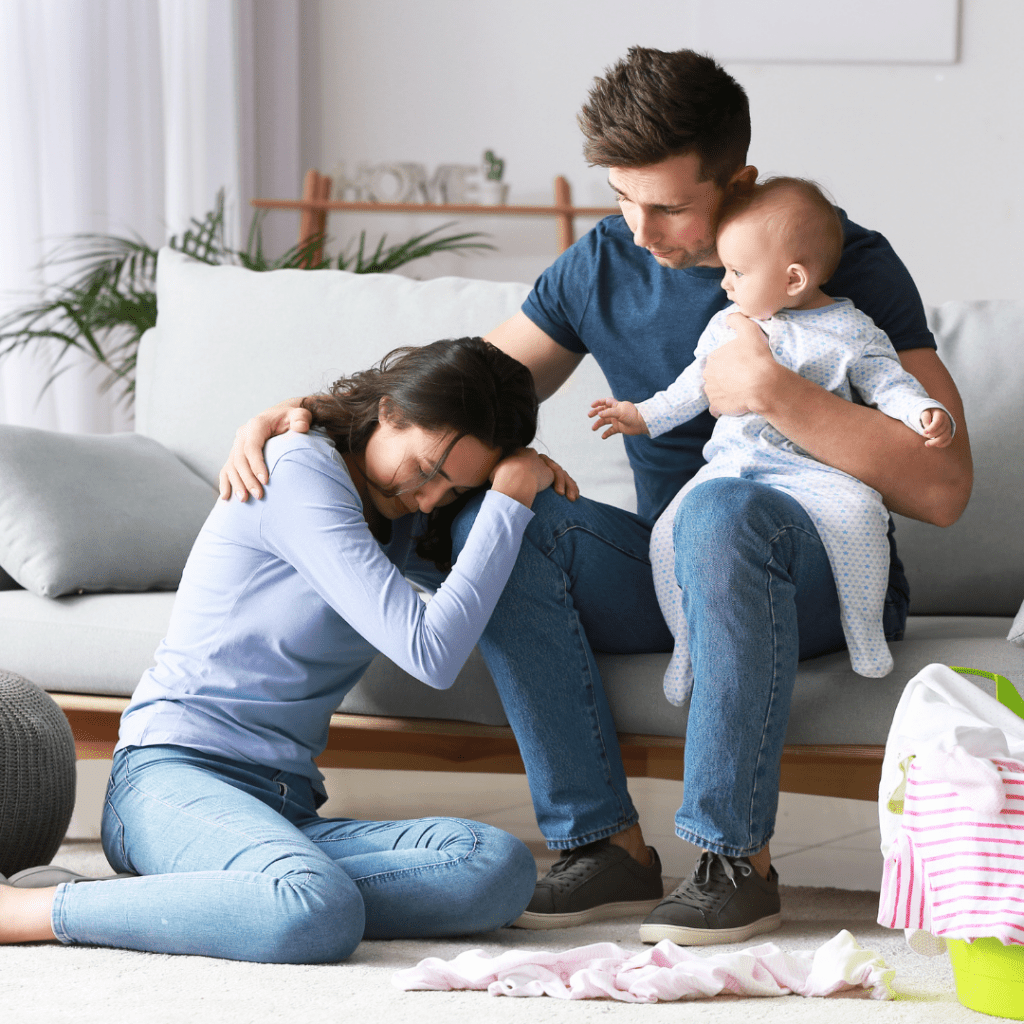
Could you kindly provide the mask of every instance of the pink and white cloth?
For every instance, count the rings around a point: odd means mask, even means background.
[[[534,997],[544,995],[565,1000],[602,999],[642,1003],[707,998],[723,994],[768,997],[794,994],[820,997],[859,990],[864,998],[893,999],[891,984],[894,972],[872,951],[861,949],[853,935],[845,930],[815,951],[788,953],[770,942],[740,952],[698,955],[667,940],[635,954],[610,943],[597,943],[561,952],[510,950],[492,958],[479,949],[466,951],[450,961],[428,957],[413,968],[397,972],[391,982],[402,990],[485,990],[495,996]]]
[[[879,810],[884,864],[878,920],[883,926],[905,929],[911,947],[926,954],[944,953],[946,938],[998,937],[1004,944],[1024,944],[1024,721],[966,678],[943,665],[929,665],[908,683],[894,717],[887,743],[879,795]]]
[[[1005,944],[1024,944],[1024,763],[1000,759],[989,762],[1005,794],[1002,809],[987,812],[964,798],[947,778],[929,777],[916,761],[909,766],[904,802],[903,825],[885,861],[878,921],[885,926],[931,932],[936,937],[966,939],[995,936]]]

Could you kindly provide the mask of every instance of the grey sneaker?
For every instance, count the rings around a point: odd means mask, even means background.
[[[605,839],[565,852],[556,862],[545,877],[538,881],[534,895],[524,913],[512,924],[516,927],[539,930],[573,926],[591,921],[629,916],[646,912],[657,906],[664,894],[660,860],[656,851],[650,847],[653,858],[651,866],[643,866],[625,850]]]
[[[701,856],[693,875],[681,884],[650,913],[640,928],[640,939],[646,943],[656,943],[666,938],[679,945],[706,945],[743,942],[755,935],[775,930],[782,925],[777,872],[771,866],[767,881],[759,875],[746,857],[731,857],[705,851]]]
[[[65,868],[52,865],[44,865],[25,869],[8,878],[5,884],[13,887],[26,888],[44,888],[65,883],[74,883],[90,881],[108,880],[112,878],[138,877],[131,874],[121,874],[105,876],[85,876]]]

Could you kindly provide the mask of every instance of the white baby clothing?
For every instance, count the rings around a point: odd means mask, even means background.
[[[702,999],[718,996],[773,997],[795,994],[808,997],[857,994],[883,1000],[895,998],[894,973],[874,951],[862,949],[850,932],[843,930],[815,951],[785,952],[771,942],[737,952],[714,953],[706,957],[666,940],[635,954],[607,942],[560,951],[510,949],[492,957],[480,949],[467,950],[448,962],[433,956],[393,975],[392,983],[401,990],[486,990],[493,996],[526,997],[546,996],[565,1000],[604,999],[636,1003]]]
[[[659,604],[676,641],[673,657],[665,676],[665,693],[670,702],[681,706],[689,696],[693,681],[686,622],[675,572],[673,528],[676,511],[693,486],[719,477],[740,477],[775,487],[797,500],[813,521],[828,555],[839,597],[842,624],[853,668],[860,675],[875,678],[886,675],[894,665],[883,634],[882,617],[889,570],[888,515],[878,492],[848,474],[820,462],[771,426],[763,416],[752,413],[720,417],[702,454],[707,461],[662,513],[651,534],[651,561]],[[776,361],[839,396],[852,401],[854,390],[864,401],[921,433],[920,415],[925,409],[945,407],[929,397],[917,380],[904,370],[887,335],[847,299],[838,299],[826,307],[804,310],[782,310],[766,321],[759,321]],[[733,303],[713,317],[697,343],[694,360],[668,389],[637,405],[653,438],[705,411],[709,403],[703,389],[703,370],[708,354],[735,336],[726,318],[738,309]]]

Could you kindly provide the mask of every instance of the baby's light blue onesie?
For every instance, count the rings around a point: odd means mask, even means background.
[[[674,566],[673,526],[676,510],[692,487],[718,477],[741,477],[776,487],[797,500],[813,520],[828,554],[840,601],[841,617],[853,669],[860,675],[876,678],[886,675],[894,665],[883,634],[882,617],[889,570],[888,513],[878,492],[848,474],[817,461],[756,414],[720,417],[702,454],[708,463],[691,478],[660,516],[652,532],[651,559],[658,601],[676,642],[673,657],[665,677],[665,693],[671,703],[681,705],[689,696],[693,682],[686,623]],[[827,306],[808,310],[782,310],[766,321],[759,321],[776,361],[843,398],[853,401],[853,390],[866,402],[922,434],[920,415],[926,408],[945,408],[929,397],[918,381],[904,370],[887,335],[847,299],[838,299]],[[670,387],[637,405],[653,438],[709,408],[703,388],[703,368],[709,353],[735,336],[725,319],[738,308],[732,304],[714,316],[698,341],[694,360]]]

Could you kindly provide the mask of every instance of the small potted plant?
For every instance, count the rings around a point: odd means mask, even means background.
[[[483,155],[483,168],[484,179],[481,183],[479,193],[481,205],[504,205],[507,201],[508,185],[501,180],[504,170],[505,164],[504,160],[496,156],[492,150],[487,150]]]

